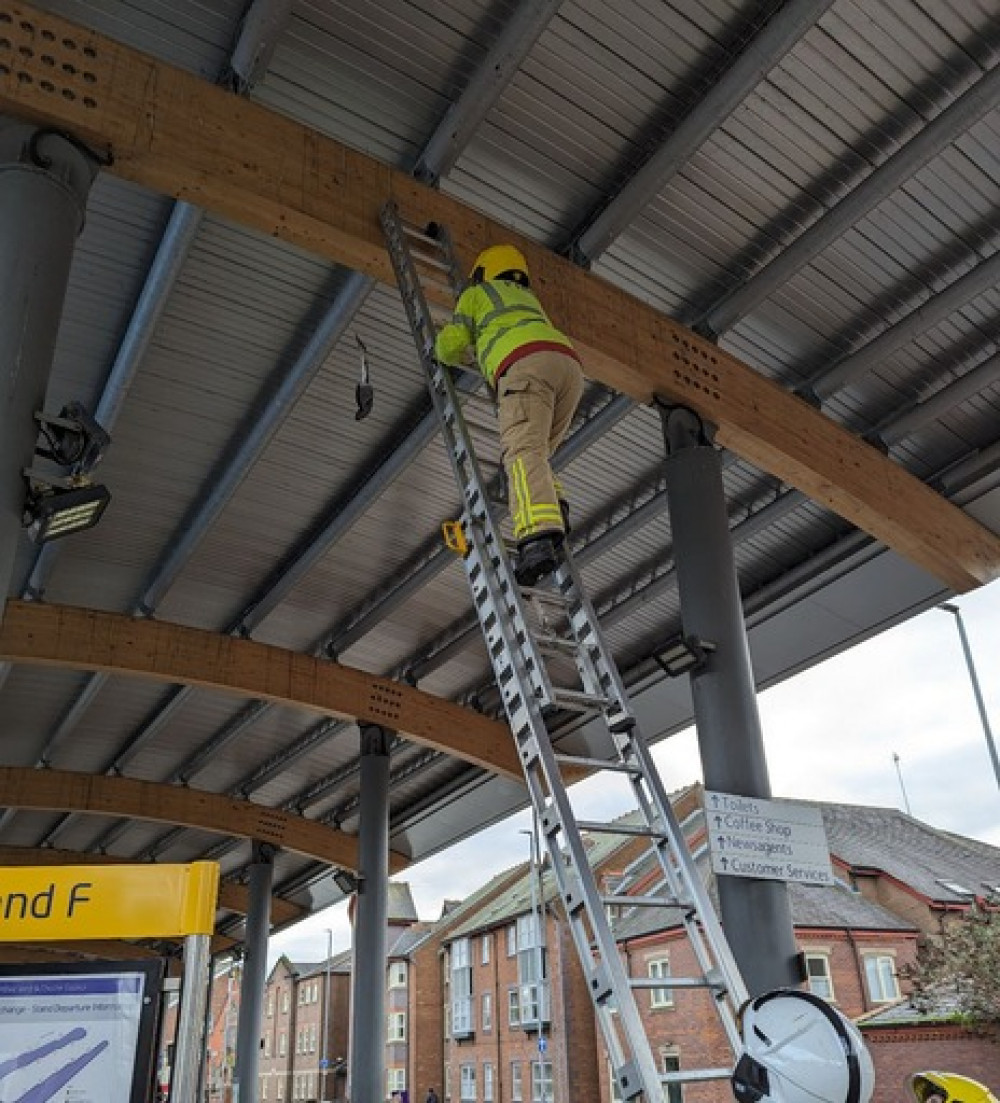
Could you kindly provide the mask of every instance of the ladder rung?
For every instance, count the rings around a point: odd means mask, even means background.
[[[626,835],[655,838],[666,838],[665,833],[646,826],[617,824],[601,821],[590,821],[578,820],[577,824],[580,829],[598,833]]]
[[[562,764],[586,767],[596,770],[602,770],[636,775],[641,777],[642,769],[637,766],[615,761],[607,761],[600,759],[556,753],[556,761]]]
[[[440,247],[441,243],[439,239],[429,234],[424,230],[412,223],[400,218],[399,223],[407,237]]]
[[[557,590],[542,589],[535,587],[520,587],[520,593],[525,597],[565,608],[567,604],[566,598]]]
[[[719,984],[705,977],[676,977],[669,976],[661,978],[641,977],[629,977],[630,987],[637,989],[699,989],[704,988],[719,989]]]
[[[415,250],[411,250],[411,256],[416,263],[437,269],[447,274],[450,270],[449,264],[439,255],[434,255]],[[425,281],[428,278],[425,273],[424,277]]]
[[[662,1084],[677,1084],[701,1082],[715,1080],[729,1079],[732,1075],[732,1068],[705,1068],[707,1069],[682,1070],[675,1072],[660,1074]]]
[[[610,703],[608,698],[582,691],[559,688],[555,688],[554,693],[554,703],[560,707],[572,710],[592,710],[599,711],[608,707]]]
[[[540,634],[536,633],[534,637],[536,643],[543,651],[558,652],[573,655],[578,654],[579,646],[574,639],[546,634]]]
[[[691,907],[688,903],[678,899],[655,895],[641,895],[613,894],[601,897],[602,903],[609,905],[656,908],[676,908],[685,909]]]

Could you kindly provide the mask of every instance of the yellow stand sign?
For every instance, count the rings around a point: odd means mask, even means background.
[[[0,941],[18,941],[162,938],[213,934],[219,882],[219,865],[213,862],[197,862],[186,865],[95,865],[52,867],[0,867]]]

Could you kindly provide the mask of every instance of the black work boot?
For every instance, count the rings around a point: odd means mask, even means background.
[[[554,571],[558,563],[556,534],[543,534],[523,541],[519,544],[515,575],[518,584],[522,586],[534,586],[539,580]]]

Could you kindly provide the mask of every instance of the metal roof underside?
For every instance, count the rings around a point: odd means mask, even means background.
[[[716,334],[722,346],[785,387],[812,393],[830,417],[884,445],[891,458],[1000,532],[1000,293],[996,289],[1000,186],[1000,25],[988,0],[599,0],[380,0],[298,0],[262,5],[278,22],[266,71],[231,83],[256,100],[390,164],[440,179],[442,190],[577,260],[667,314]],[[304,252],[105,175],[95,185],[73,265],[47,407],[78,397],[104,416],[115,442],[99,472],[115,498],[101,525],[38,556],[24,543],[11,596],[137,613],[310,652],[329,642],[347,665],[418,680],[421,689],[450,698],[489,697],[490,676],[459,563],[439,546],[438,524],[456,513],[458,497],[440,440],[427,430],[427,397],[398,295]],[[18,665],[2,681],[3,764],[107,772],[227,793],[356,829],[358,729],[222,694]],[[724,479],[757,679],[767,686],[927,607],[946,594],[938,581],[749,463],[727,454]],[[583,404],[563,472],[574,515],[573,545],[648,734],[657,740],[691,722],[687,685],[662,679],[649,655],[680,628],[658,416],[594,387]],[[392,846],[419,859],[524,804],[524,788],[404,742],[391,755]],[[225,76],[246,6],[240,1],[40,0],[38,5],[214,81]],[[219,857],[226,878],[243,875],[250,844],[198,831],[91,816],[12,811],[0,818],[0,844],[97,850],[144,861]],[[312,909],[340,899],[328,868],[284,852],[277,857],[276,891]],[[371,418],[355,421],[356,334],[369,348],[377,398]],[[451,147],[440,143],[448,109],[466,124]],[[413,453],[393,479],[386,466],[400,447]],[[564,737],[582,748],[587,730]]]

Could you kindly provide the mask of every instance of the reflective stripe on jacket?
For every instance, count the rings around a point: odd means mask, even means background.
[[[460,296],[452,321],[439,331],[435,345],[435,354],[442,363],[453,366],[458,365],[466,348],[473,346],[480,369],[490,384],[494,384],[499,369],[505,369],[519,358],[517,353],[523,348],[525,356],[538,346],[564,348],[573,357],[577,357],[569,339],[552,325],[533,292],[511,281],[493,281],[469,286]]]

